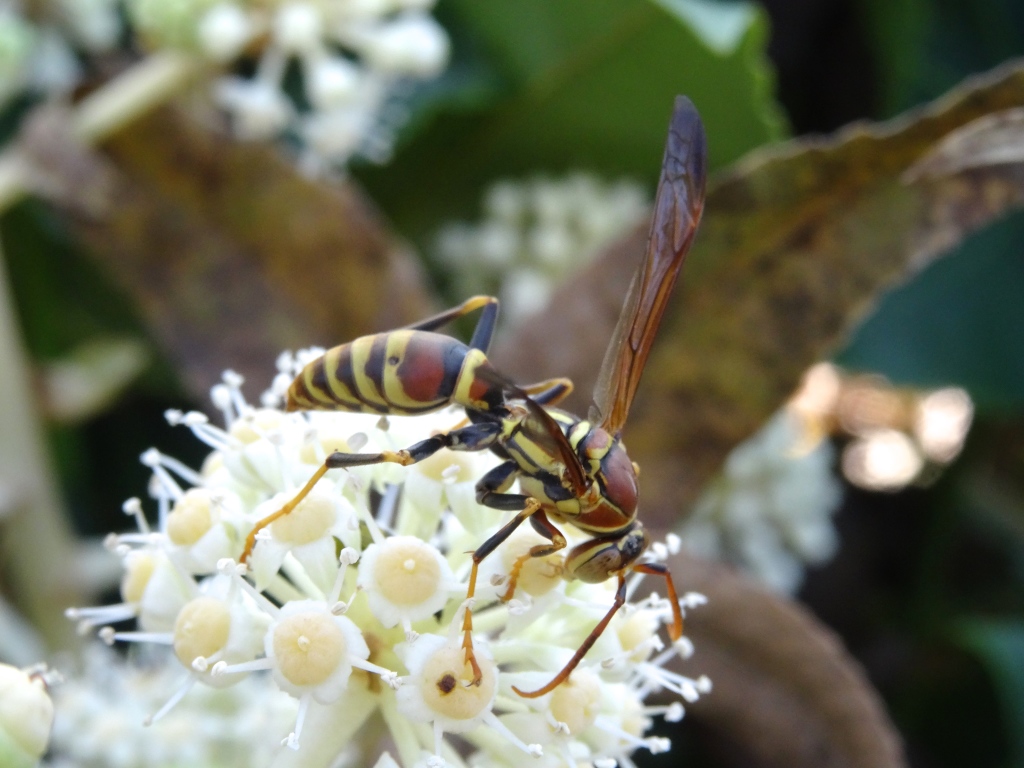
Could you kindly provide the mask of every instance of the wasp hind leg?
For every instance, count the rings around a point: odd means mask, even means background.
[[[499,301],[496,297],[479,295],[472,297],[460,305],[405,327],[411,330],[434,331],[478,309],[483,310],[475,328],[469,346],[474,349],[479,349],[486,353],[490,345],[496,325],[499,309]]]
[[[337,452],[330,454],[298,493],[280,509],[257,522],[246,538],[240,562],[245,563],[252,553],[258,532],[293,511],[308,495],[320,479],[331,469],[356,467],[384,463],[395,463],[405,466],[411,465],[430,457],[442,448],[467,451],[483,450],[492,446],[500,432],[500,422],[482,422],[433,436],[400,451],[384,451],[377,453],[354,454]]]
[[[543,406],[551,406],[556,405],[566,398],[574,389],[573,381],[564,377],[558,377],[522,387],[525,392],[537,403]]]
[[[602,619],[583,642],[569,661],[557,675],[545,686],[535,691],[525,692],[512,685],[512,690],[521,697],[528,698],[537,698],[550,692],[567,679],[575,669],[586,654],[604,631],[614,616],[625,603],[626,597],[626,584],[624,572],[617,573],[618,586],[613,604]]]

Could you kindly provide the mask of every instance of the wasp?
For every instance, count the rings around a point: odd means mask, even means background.
[[[664,564],[640,561],[650,539],[637,517],[638,468],[629,458],[620,438],[660,321],[702,216],[706,174],[706,141],[700,116],[688,98],[677,97],[668,135],[645,256],[633,278],[617,327],[607,350],[587,419],[553,407],[572,391],[571,381],[559,378],[520,388],[500,374],[486,358],[498,315],[498,299],[487,296],[473,297],[459,306],[402,329],[365,336],[330,350],[303,369],[288,389],[286,410],[335,410],[379,414],[411,415],[429,413],[455,403],[465,409],[468,423],[400,450],[361,454],[333,452],[291,502],[258,523],[247,538],[242,562],[251,554],[257,531],[294,509],[328,470],[388,462],[410,466],[445,448],[460,451],[491,450],[504,461],[478,480],[476,498],[483,505],[516,514],[473,552],[462,628],[464,652],[478,684],[482,676],[472,647],[472,606],[479,564],[527,520],[545,540],[514,561],[502,600],[513,597],[520,571],[529,558],[544,557],[567,547],[567,540],[555,524],[567,524],[592,537],[568,550],[564,565],[569,577],[598,584],[614,577],[619,582],[613,604],[563,669],[542,689],[515,693],[530,698],[545,695],[567,679],[626,600],[626,574],[636,572],[664,577],[674,617],[668,632],[674,642],[682,636],[682,616],[673,580]],[[480,309],[480,316],[468,345],[436,331],[453,320]],[[518,479],[520,493],[508,492]]]

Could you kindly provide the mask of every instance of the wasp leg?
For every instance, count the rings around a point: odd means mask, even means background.
[[[396,463],[406,466],[422,461],[443,448],[468,451],[485,450],[495,442],[501,430],[501,422],[482,422],[434,436],[399,451],[385,451],[378,453],[354,454],[335,452],[327,456],[323,464],[297,494],[279,510],[258,521],[247,536],[240,562],[245,563],[251,554],[259,531],[294,510],[311,491],[316,484],[330,469],[355,467],[383,463]]]
[[[537,403],[541,405],[556,405],[571,393],[575,387],[570,379],[563,377],[557,377],[523,387],[521,388]]]
[[[657,563],[644,563],[631,566],[633,571],[646,574],[662,576],[666,579],[666,586],[673,613],[673,624],[669,630],[669,635],[673,641],[679,640],[683,633],[683,619],[675,586],[670,572],[665,564]]]
[[[469,347],[487,352],[494,333],[499,309],[499,302],[496,297],[488,296],[474,296],[464,302],[460,305],[405,327],[410,330],[433,331],[457,319],[478,309],[483,308],[483,312],[476,326]]]
[[[530,519],[530,523],[535,530],[550,541],[550,543],[532,546],[527,553],[517,557],[510,571],[508,579],[508,586],[504,594],[500,598],[502,602],[507,602],[513,597],[521,570],[527,561],[533,558],[547,556],[565,548],[567,543],[565,538],[562,534],[547,518],[543,511],[537,511]]]
[[[540,502],[526,495],[505,493],[515,480],[519,470],[515,461],[507,461],[487,472],[477,483],[476,499],[478,503],[501,510],[518,512],[509,522],[490,537],[472,553],[472,565],[467,588],[467,601],[474,598],[479,564],[515,531],[521,523],[540,510]],[[466,659],[474,671],[474,684],[479,684],[482,675],[473,650],[472,635],[472,610],[467,603],[464,615],[462,628],[464,635],[463,643]]]
[[[472,555],[472,564],[467,591],[467,601],[474,597],[479,564],[515,531],[523,521],[529,518],[540,510],[540,502],[535,499],[515,494],[493,494],[497,498],[506,497],[525,499],[525,506],[504,526],[485,541]],[[472,610],[467,602],[463,620],[462,630],[464,634],[463,643],[466,662],[471,665],[474,673],[473,685],[478,685],[483,677],[474,653],[472,638]]]
[[[624,574],[621,570],[617,575],[618,581],[618,587],[614,601],[611,607],[602,619],[592,631],[562,670],[545,686],[532,692],[524,692],[513,686],[512,690],[521,697],[528,698],[537,698],[550,692],[567,679],[603,632],[617,611],[624,605],[626,597],[626,584]]]

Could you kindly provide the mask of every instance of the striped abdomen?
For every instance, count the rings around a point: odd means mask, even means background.
[[[491,404],[501,401],[502,394],[473,376],[480,365],[489,365],[484,354],[448,336],[426,331],[398,330],[363,337],[329,350],[321,357],[307,365],[292,383],[288,391],[287,410],[342,410],[356,412],[401,415],[415,415],[437,410],[451,403],[457,403],[467,407],[485,409]]]

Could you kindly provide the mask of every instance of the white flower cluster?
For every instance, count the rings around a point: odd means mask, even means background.
[[[544,307],[557,284],[591,258],[603,247],[626,232],[649,213],[649,198],[640,184],[630,181],[605,182],[590,173],[577,172],[560,179],[540,178],[523,181],[500,180],[486,191],[483,204],[484,219],[476,224],[458,223],[446,225],[436,236],[436,250],[439,261],[452,269],[456,276],[455,291],[461,295],[487,293],[500,295],[503,312],[512,322]]]
[[[298,701],[292,731],[268,761],[295,749],[301,765],[368,765],[373,761],[381,728],[386,726],[401,766],[519,766],[531,755],[539,766],[633,766],[629,756],[636,748],[664,751],[668,740],[644,736],[655,714],[678,720],[684,705],[648,706],[642,702],[651,692],[667,690],[690,702],[711,688],[707,678],[689,679],[664,668],[665,661],[691,650],[686,638],[664,649],[657,630],[673,615],[668,601],[653,594],[624,606],[570,678],[545,696],[527,700],[511,689],[536,690],[555,676],[612,604],[614,585],[565,581],[561,555],[528,561],[510,602],[500,603],[513,562],[541,539],[526,526],[483,562],[472,614],[479,682],[464,657],[462,628],[471,552],[501,525],[503,514],[476,504],[473,485],[497,460],[488,454],[441,452],[409,468],[390,464],[329,471],[291,513],[262,529],[247,568],[236,564],[253,523],[288,503],[331,452],[396,450],[457,424],[465,415],[453,409],[416,419],[326,412],[286,413],[277,407],[292,376],[312,353],[281,356],[279,378],[258,409],[244,401],[240,378],[229,373],[212,394],[227,423],[220,429],[199,413],[169,412],[170,423],[184,426],[214,449],[198,472],[152,449],[142,459],[154,471],[150,491],[158,508],[158,525],[149,527],[138,499],[124,505],[136,519],[139,532],[110,537],[110,548],[123,559],[122,604],[69,611],[84,629],[99,627],[102,639],[168,645],[184,679],[150,718],[158,722],[176,705],[190,710],[187,739],[233,738],[231,718],[206,719],[206,705],[195,706],[194,686],[225,689],[266,670],[275,687]],[[260,702],[271,693],[250,680],[244,696]],[[136,618],[137,631],[116,631],[110,624]],[[86,734],[68,733],[62,745],[80,738],[99,748]],[[686,595],[684,609],[701,604],[701,595]],[[443,735],[460,734],[458,752]],[[642,576],[636,573],[628,582],[631,596]],[[665,557],[666,545],[655,545],[654,557]],[[397,764],[385,755],[379,765]]]
[[[411,82],[437,76],[448,61],[448,35],[428,13],[435,0],[145,0],[44,0],[42,17],[55,19],[43,27],[32,23],[22,14],[19,0],[0,0],[0,103],[21,90],[34,90],[49,94],[70,90],[81,74],[74,50],[87,54],[111,48],[123,37],[120,12],[122,5],[136,35],[148,48],[186,50],[214,63],[228,65],[242,58],[254,59],[256,72],[251,78],[232,75],[219,78],[213,90],[216,102],[230,113],[236,133],[242,138],[269,139],[288,133],[302,142],[305,166],[313,172],[326,164],[342,164],[356,153],[381,162],[389,156],[394,132],[402,120],[401,92]],[[288,77],[293,64],[301,78],[293,84]]]
[[[800,419],[785,408],[776,415],[756,434],[733,450],[727,459],[722,474],[701,497],[680,533],[684,547],[698,555],[735,564],[774,590],[785,593],[795,592],[802,582],[805,566],[826,562],[839,546],[831,517],[841,501],[841,486],[833,471],[834,452],[829,442],[809,440]]]
[[[56,711],[47,768],[162,768],[169,765],[218,766],[225,768],[246,768],[262,765],[291,729],[297,710],[296,700],[276,689],[265,677],[252,676],[226,689],[200,686],[187,698],[187,706],[178,706],[154,727],[147,728],[140,714],[157,710],[186,673],[155,647],[151,653],[134,654],[131,663],[106,648],[91,648],[82,672],[52,689]]]

